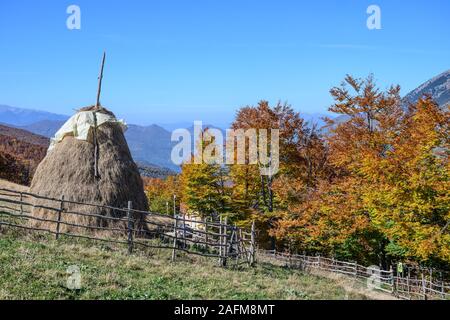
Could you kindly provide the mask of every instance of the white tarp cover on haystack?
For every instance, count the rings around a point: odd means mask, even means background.
[[[50,145],[48,151],[52,150],[57,143],[61,141],[67,136],[72,136],[79,140],[88,141],[89,133],[95,126],[94,113],[93,111],[80,111],[67,120],[64,124],[56,133],[54,138],[51,138]],[[114,116],[100,112],[96,112],[97,124],[97,128],[103,124],[108,122],[117,123],[121,125],[123,131],[125,132],[127,128],[126,123],[122,120],[117,120]]]

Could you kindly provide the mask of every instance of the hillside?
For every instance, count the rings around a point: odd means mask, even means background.
[[[154,250],[150,253],[138,252],[130,256],[121,248],[115,248],[108,245],[72,239],[61,239],[57,241],[50,238],[26,235],[0,229],[0,261],[0,299],[225,299],[366,299],[360,288],[345,287],[333,280],[313,275],[307,275],[297,271],[266,264],[259,264],[254,268],[245,267],[238,269],[216,267],[216,261],[205,258],[181,256],[176,263],[170,263],[170,250]],[[69,276],[65,271],[72,265],[78,266],[81,271],[81,290],[76,291],[67,289],[66,284]]]
[[[33,134],[24,130],[9,127],[0,125],[0,178],[8,180],[19,184],[26,185],[30,183],[35,170],[40,162],[45,157],[49,141],[47,138]]]
[[[14,138],[23,142],[47,148],[49,144],[49,139],[46,137],[41,135],[35,134],[26,130],[24,130],[3,125],[0,124],[0,135],[9,137]]]
[[[167,168],[165,168],[157,166],[150,164],[148,164],[137,162],[138,169],[140,173],[141,176],[151,178],[158,178],[163,179],[167,177],[172,175],[176,175],[176,172],[173,171]]]

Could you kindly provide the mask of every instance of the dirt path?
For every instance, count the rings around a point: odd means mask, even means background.
[[[350,277],[340,274],[322,271],[312,270],[309,273],[313,274],[330,279],[334,280],[338,285],[342,287],[348,292],[357,293],[366,296],[370,299],[377,300],[400,300],[392,295],[388,293],[377,290],[372,290],[364,286],[364,284]]]
[[[367,287],[364,283],[346,275],[337,273],[329,272],[312,268],[307,271],[307,273],[330,279],[334,281],[345,290],[349,293],[356,293],[365,296],[369,299],[378,300],[400,300],[393,295],[379,290],[372,290]],[[259,260],[268,263],[275,265],[281,266],[285,266],[285,262],[268,256],[258,256]]]

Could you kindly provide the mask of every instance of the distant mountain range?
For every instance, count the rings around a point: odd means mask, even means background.
[[[49,138],[53,137],[59,128],[63,127],[62,126],[68,118],[67,115],[65,120],[43,120],[33,123],[25,125],[17,125],[13,123],[7,123],[7,125],[12,125],[16,127],[17,128],[29,131],[36,134]]]
[[[125,134],[130,150],[135,161],[148,166],[157,166],[170,169],[178,172],[180,170],[178,166],[174,165],[170,157],[173,144],[171,141],[171,133],[158,125],[142,126],[134,125],[130,124]]]
[[[169,124],[142,126],[130,124],[125,134],[128,143],[134,160],[142,165],[151,168],[167,168],[173,171],[179,172],[179,167],[173,164],[170,158],[172,148],[176,142],[171,142],[171,130],[178,128],[187,128],[192,134],[193,130],[192,123],[185,122],[181,122],[177,124]],[[70,116],[49,113],[42,111],[25,109],[0,105],[0,122],[10,126],[29,131],[33,133],[47,137],[52,137],[55,133]],[[415,103],[420,96],[426,93],[430,94],[442,107],[450,103],[450,70],[445,72],[431,79],[406,95],[403,100],[405,104],[408,102]],[[318,113],[311,114],[301,113],[301,116],[310,123],[315,123],[320,127],[325,123],[320,119],[326,115]],[[345,115],[335,118],[339,121],[345,121]],[[218,128],[213,125],[204,124],[202,128],[209,127],[213,127]]]
[[[155,124],[147,126],[129,124],[128,129],[125,134],[130,150],[135,161],[144,167],[153,169],[149,170],[143,169],[142,172],[158,171],[154,168],[168,169],[171,171],[179,172],[180,168],[171,161],[171,151],[176,142],[171,142],[171,130],[178,128],[185,128],[193,134],[193,123],[181,122],[177,124],[165,125],[167,128]],[[0,109],[0,123],[20,129],[24,130],[49,138],[53,137],[57,130],[58,130],[70,116],[55,114],[33,110],[24,109],[2,105]],[[323,124],[320,119],[323,115],[321,114],[301,114],[309,122],[314,122],[320,125]],[[210,124],[203,124],[203,128],[218,128],[224,133],[223,129]],[[32,120],[37,118],[37,122]]]
[[[61,115],[48,112],[28,109],[18,108],[5,105],[0,105],[0,122],[17,126],[23,126],[30,125],[37,122],[44,121],[64,121],[69,118],[65,115]]]

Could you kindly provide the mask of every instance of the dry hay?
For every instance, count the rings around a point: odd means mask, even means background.
[[[128,201],[132,201],[133,209],[145,211],[148,206],[141,178],[137,167],[132,158],[122,130],[118,123],[105,123],[97,128],[98,154],[98,168],[99,178],[95,178],[94,160],[95,148],[93,142],[93,134],[91,129],[89,141],[78,140],[72,136],[67,136],[50,151],[38,166],[30,187],[30,192],[42,196],[59,199],[63,194],[65,200],[121,208],[126,208]],[[126,221],[119,222],[97,217],[91,217],[72,214],[72,212],[122,218],[126,216],[126,212],[105,208],[69,203],[65,203],[64,208],[66,212],[62,213],[62,221],[87,226],[125,228]],[[55,211],[35,207],[32,211],[33,217],[56,220],[58,215]],[[47,206],[59,209],[59,202],[40,199],[35,199],[33,205]],[[84,233],[86,229],[61,224],[60,231],[65,232]],[[55,230],[56,223],[34,221],[33,225]],[[135,213],[133,217],[137,220],[136,228],[143,225],[141,214]],[[112,113],[102,107],[96,112]],[[92,110],[92,106],[80,110],[85,111]]]

